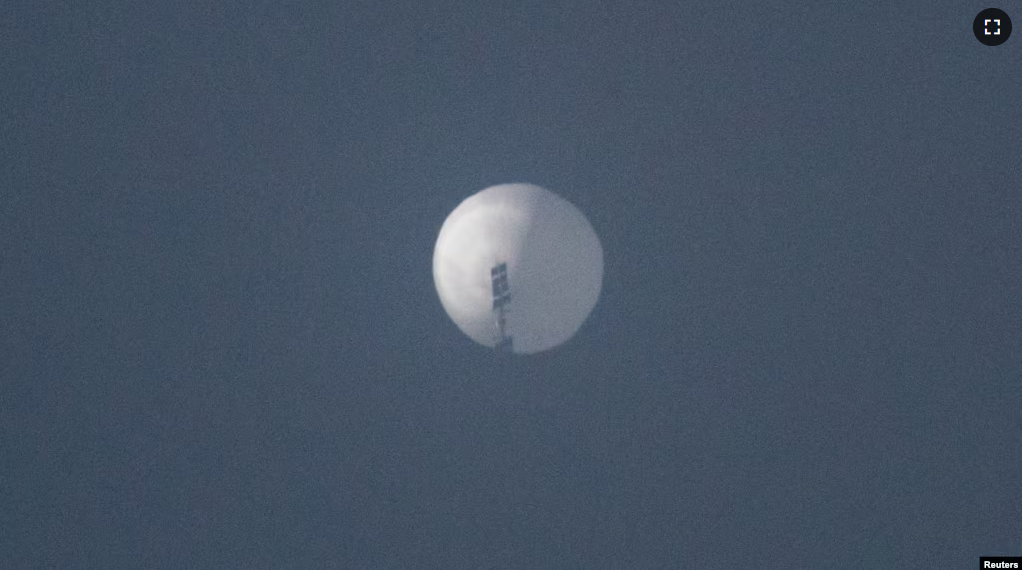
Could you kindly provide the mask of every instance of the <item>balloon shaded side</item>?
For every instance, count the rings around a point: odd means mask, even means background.
[[[511,338],[514,352],[524,354],[540,352],[564,343],[578,331],[598,299],[603,277],[603,252],[596,234],[584,216],[570,203],[539,187],[526,184],[507,184],[489,188],[466,199],[449,216],[442,227],[434,252],[434,280],[441,302],[449,316],[464,333],[478,343],[492,347],[502,339],[495,308],[491,269],[506,263],[509,300],[505,308],[505,331]]]

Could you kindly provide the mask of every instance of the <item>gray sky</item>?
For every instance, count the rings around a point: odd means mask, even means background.
[[[511,3],[269,2],[238,9],[207,3],[6,3],[0,23],[0,566],[7,568],[680,568],[752,563],[761,568],[897,568],[911,563],[969,569],[980,555],[1021,553],[1020,56],[1018,33],[1000,47],[983,46],[972,36],[972,20],[985,4],[954,2],[713,3],[543,2]],[[589,216],[605,248],[605,290],[588,322],[571,342],[548,354],[502,363],[463,336],[447,318],[432,287],[431,248],[444,218],[462,199],[488,185],[519,181],[543,185],[574,203]]]

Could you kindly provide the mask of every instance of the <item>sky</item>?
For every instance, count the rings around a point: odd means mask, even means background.
[[[976,2],[533,2],[133,2],[67,3],[15,0],[0,10],[0,568],[699,568],[704,567],[829,568],[973,567],[980,556],[1021,552],[1021,58],[1018,33],[996,48],[972,37]],[[508,182],[540,184],[575,204],[589,218],[604,248],[604,288],[593,312],[573,340],[545,354],[504,360],[462,335],[439,304],[431,272],[433,245],[444,219],[463,199],[488,186]]]

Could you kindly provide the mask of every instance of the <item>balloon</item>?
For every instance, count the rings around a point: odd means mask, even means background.
[[[603,251],[594,230],[582,213],[569,202],[538,186],[527,184],[504,184],[488,188],[464,200],[445,220],[435,246],[433,264],[435,286],[444,309],[457,326],[476,343],[491,347],[508,348],[519,354],[537,353],[563,344],[576,333],[596,303],[601,289],[603,273]]]

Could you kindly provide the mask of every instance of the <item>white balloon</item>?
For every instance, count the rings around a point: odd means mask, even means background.
[[[488,188],[464,200],[445,220],[434,249],[433,272],[437,292],[448,315],[465,334],[478,343],[493,348],[503,339],[499,323],[499,310],[495,308],[491,270],[502,263],[506,263],[510,301],[505,307],[505,335],[511,337],[514,353],[528,354],[547,350],[565,342],[576,333],[594,306],[600,294],[603,274],[603,251],[593,228],[580,211],[567,201],[540,187],[528,184],[504,184]]]

